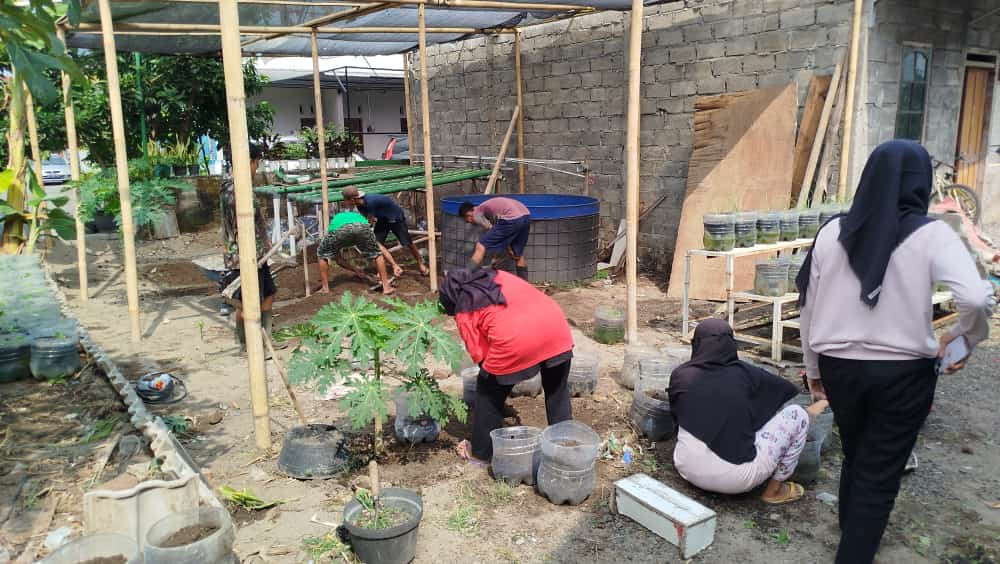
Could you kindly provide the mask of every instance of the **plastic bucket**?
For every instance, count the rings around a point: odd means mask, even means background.
[[[758,261],[756,264],[754,288],[754,292],[759,295],[773,297],[779,297],[785,295],[788,291],[789,263],[775,259],[771,259],[766,261]]]
[[[224,509],[215,507],[203,507],[170,514],[153,524],[147,532],[143,553],[146,564],[231,564],[233,557],[232,547],[235,537],[235,530],[229,514]],[[206,530],[215,529],[211,533],[193,542],[176,546],[164,546],[170,544],[173,536],[186,529],[199,527]]]
[[[418,531],[423,512],[422,499],[416,492],[398,488],[385,488],[381,490],[379,500],[382,505],[407,512],[411,516],[408,520],[396,526],[385,529],[369,529],[355,525],[365,508],[355,499],[351,499],[344,508],[343,519],[344,526],[349,534],[352,548],[361,561],[370,564],[407,564],[415,558]]]
[[[0,383],[9,382],[30,377],[30,345],[24,336],[5,336],[0,342]]]
[[[779,242],[781,233],[780,224],[780,215],[776,212],[768,212],[759,214],[757,221],[757,244],[774,244]]]
[[[712,251],[728,251],[733,249],[736,243],[735,224],[735,215],[730,213],[712,213],[703,215],[704,234],[703,239],[704,249]]]
[[[814,238],[821,224],[819,217],[819,210],[814,209],[810,210],[804,210],[799,213],[799,238]]]
[[[612,374],[617,383],[630,390],[635,388],[639,380],[639,363],[642,359],[662,357],[662,353],[657,349],[653,347],[638,345],[627,345],[625,349],[624,361],[622,368],[619,372]]]
[[[49,337],[36,339],[31,346],[30,370],[32,375],[37,379],[52,379],[72,375],[80,369],[81,365],[78,350],[78,340],[75,335],[71,338]]]
[[[603,344],[615,344],[624,341],[624,324],[625,318],[624,311],[616,307],[610,306],[597,306],[595,309],[593,337],[597,341]]]
[[[747,248],[755,246],[757,242],[757,222],[758,216],[757,212],[739,212],[735,214],[735,246],[741,248]]]
[[[440,434],[440,425],[430,417],[424,414],[413,415],[409,407],[410,394],[400,392],[395,398],[396,412],[394,428],[397,440],[413,444],[424,442],[430,443],[436,440]]]
[[[585,395],[591,395],[595,390],[597,385],[599,372],[599,361],[596,354],[584,352],[575,352],[571,362],[571,366],[568,376],[567,383],[571,397],[579,397]]]
[[[793,241],[799,238],[799,220],[800,212],[793,210],[780,213],[780,241]]]
[[[578,469],[570,468],[548,459],[543,459],[538,471],[538,480],[537,485],[538,491],[556,505],[567,503],[571,505],[577,505],[587,499],[594,489],[596,479],[596,463],[591,463],[588,467]]]
[[[639,430],[640,434],[652,441],[658,441],[672,437],[677,430],[670,410],[666,389],[661,391],[650,388],[643,390],[637,389],[633,397],[633,401],[630,407],[629,414],[630,418]]]
[[[593,465],[596,459],[599,446],[601,441],[599,435],[588,426],[578,421],[568,420],[549,426],[541,434],[541,447],[543,459],[549,460],[569,469],[584,469]]]
[[[791,293],[797,291],[796,280],[801,269],[804,261],[807,256],[805,252],[790,256],[789,264],[788,279],[788,289]]]
[[[541,451],[540,447],[542,430],[536,427],[519,426],[496,429],[490,432],[493,449],[493,455],[491,465],[494,475],[498,479],[503,479],[513,484],[524,483],[531,485],[535,484],[535,478],[541,458]]]

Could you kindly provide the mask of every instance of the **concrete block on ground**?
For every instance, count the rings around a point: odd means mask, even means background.
[[[718,518],[714,511],[706,507],[647,475],[640,473],[615,482],[614,503],[616,512],[632,519],[679,548],[682,558],[689,559],[713,543]]]

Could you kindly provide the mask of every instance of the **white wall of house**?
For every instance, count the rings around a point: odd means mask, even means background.
[[[391,137],[398,137],[407,133],[401,130],[401,119],[405,119],[405,99],[403,90],[382,89],[349,91],[350,117],[361,118],[364,144],[364,153],[367,158],[379,158]],[[345,97],[344,104],[345,109],[348,103]]]

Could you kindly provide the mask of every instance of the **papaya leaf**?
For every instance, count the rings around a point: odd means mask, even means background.
[[[356,430],[364,427],[375,420],[386,421],[388,417],[388,393],[380,379],[352,378],[348,381],[348,386],[352,388],[342,401],[341,406],[348,411],[351,427]]]
[[[76,226],[75,219],[64,210],[58,207],[49,210],[46,220],[42,223],[42,228],[54,231],[62,240],[70,240],[76,238]]]
[[[405,366],[409,375],[414,376],[424,367],[428,352],[438,360],[449,364],[456,373],[460,370],[463,357],[461,347],[450,334],[437,324],[442,318],[436,303],[427,301],[410,306],[399,300],[387,300],[394,308],[386,317],[397,329],[386,346]]]

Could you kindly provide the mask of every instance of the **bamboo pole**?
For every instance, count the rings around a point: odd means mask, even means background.
[[[409,54],[403,54],[404,70],[404,86],[405,108],[405,113],[407,121],[407,136],[408,142],[411,147],[413,146],[413,130],[412,107],[410,81]]]
[[[263,340],[260,316],[259,287],[256,251],[252,183],[250,170],[249,141],[246,117],[246,103],[241,56],[237,0],[219,0],[219,19],[222,29],[221,42],[230,135],[231,159],[235,189],[239,258],[242,282],[243,312],[248,358],[251,397],[256,444],[259,449],[266,450],[271,448],[268,392],[264,361]]]
[[[318,139],[318,149],[320,161],[321,191],[324,204],[321,211],[322,232],[326,233],[329,223],[328,184],[328,175],[325,140],[325,129],[322,104],[322,92],[319,65],[317,31],[312,31],[311,36],[311,42],[314,88],[314,113],[316,121],[316,131]]]
[[[518,166],[519,193],[525,193],[526,187],[526,164],[524,163],[525,155],[524,126],[523,111],[518,111],[518,159],[521,161]],[[521,47],[521,38],[519,30],[515,30],[514,37],[515,59],[515,77],[517,86],[516,90],[517,94],[517,108],[524,110],[523,97],[522,64]]]
[[[418,37],[420,68],[421,109],[422,115],[421,121],[424,153],[425,199],[427,228],[428,232],[435,232],[435,208],[433,178],[432,149],[431,144],[428,75],[426,55],[426,35],[425,8],[424,4],[419,4],[418,11],[419,39]],[[430,290],[436,292],[438,288],[436,239],[432,237],[428,241],[428,259],[430,274]]]
[[[116,169],[120,206],[126,288],[132,343],[138,343],[141,337],[135,246],[135,234],[133,222],[124,125],[115,42],[112,27],[113,23],[109,0],[98,0],[108,85],[108,92],[115,152]]]
[[[382,4],[397,5],[439,4],[449,7],[498,8],[507,9],[519,9],[535,11],[598,11],[591,7],[575,4],[524,3],[499,0],[381,0]],[[273,4],[294,6],[351,7],[368,7],[374,4],[358,0],[352,1],[334,1],[328,0],[313,2],[306,0],[240,0],[240,4]],[[189,3],[202,4],[213,3],[213,0],[168,0],[168,3]]]
[[[854,0],[854,11],[852,23],[852,31],[845,103],[845,112],[841,150],[840,169],[838,179],[838,200],[843,201],[847,192],[847,182],[852,145],[855,95],[860,42],[861,22],[863,7],[863,0]]]
[[[493,193],[500,169],[503,163],[514,128],[518,121],[520,113],[520,107],[515,107],[513,114],[501,145],[500,150],[487,184],[484,194],[489,194]]]
[[[297,26],[241,26],[240,33],[244,35],[261,35],[270,34],[278,37],[293,34],[310,34],[314,31],[323,34],[375,34],[418,33],[418,28],[412,26],[406,27],[385,26],[369,27],[319,27]],[[167,23],[115,23],[114,28],[115,33],[122,34],[157,31],[166,32],[207,33],[219,34],[221,26],[214,24]],[[445,33],[449,34],[462,33],[486,33],[482,28],[468,27],[435,27],[426,29],[428,33]],[[100,32],[99,25],[91,23],[80,23],[78,28],[72,28],[72,33]],[[256,38],[246,43],[264,40],[266,38]]]
[[[626,341],[633,344],[638,343],[637,272],[637,245],[639,221],[639,150],[641,49],[643,18],[643,0],[632,0],[629,47],[628,101],[627,112],[626,153],[626,271],[627,294]]]
[[[33,98],[25,85],[25,96],[26,118],[28,128],[30,149],[32,154],[32,158],[35,164],[34,173],[38,184],[41,189],[44,185],[41,158],[41,153],[39,144],[37,123],[33,103]]]
[[[71,80],[67,73],[61,72],[63,98],[67,137],[71,180],[76,181],[80,180],[80,167],[75,118],[75,112],[71,95]],[[87,302],[89,298],[88,293],[88,270],[86,252],[86,242],[85,229],[79,214],[79,194],[78,189],[74,187],[71,191],[71,199],[74,209],[74,214],[76,233],[77,257],[80,293],[81,301]],[[65,41],[63,28],[57,27],[57,35],[60,41]]]
[[[360,4],[353,8],[338,11],[305,22],[303,26],[315,28],[331,22],[349,20],[381,11],[391,6],[389,4],[381,3]],[[285,34],[280,32],[260,38],[254,38],[243,42],[242,47],[259,41],[274,39],[280,37]]]
[[[807,163],[807,167],[801,184],[796,207],[800,209],[804,209],[809,206],[809,198],[811,194],[814,180],[825,137],[825,133],[829,125],[832,111],[837,95],[843,67],[842,63],[838,63],[835,68],[822,110],[815,137]]]
[[[305,231],[303,228],[303,241],[302,245],[303,267],[304,282],[305,288],[304,293],[307,298],[311,296],[311,290],[309,277],[308,246],[305,237]]]

